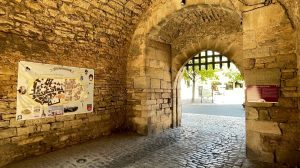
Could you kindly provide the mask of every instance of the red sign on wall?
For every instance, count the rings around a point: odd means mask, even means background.
[[[247,101],[250,102],[278,102],[279,92],[279,87],[274,85],[259,85],[255,86],[247,86]]]

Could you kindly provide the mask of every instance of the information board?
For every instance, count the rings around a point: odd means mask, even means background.
[[[58,115],[69,115],[83,113],[88,113],[93,111],[94,74],[94,70],[90,69],[55,65],[37,63],[21,61],[19,62],[18,71],[17,100],[17,105],[16,120],[23,120],[40,118],[51,117]]]
[[[255,86],[247,86],[247,101],[250,102],[278,102],[279,92],[279,87],[275,85],[259,85]]]

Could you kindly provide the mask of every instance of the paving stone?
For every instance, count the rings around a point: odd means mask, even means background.
[[[97,167],[101,167],[114,168],[118,167],[133,168],[164,168],[185,167],[198,168],[239,167],[270,166],[264,163],[254,163],[246,159],[245,154],[245,122],[243,117],[236,117],[213,116],[198,114],[183,114],[183,126],[179,128],[169,130],[161,134],[150,136],[141,136],[131,133],[118,134],[107,137],[47,154],[43,155],[6,166],[9,168],[48,168],[71,167],[77,168],[86,167],[90,168]]]

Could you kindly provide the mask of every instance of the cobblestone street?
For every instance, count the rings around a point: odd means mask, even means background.
[[[130,133],[118,135],[114,135],[80,145],[71,147],[23,161],[7,166],[10,168],[66,168],[80,167],[85,168],[108,167],[115,168],[121,167],[132,168],[140,168],[145,167],[154,168],[194,167],[210,167],[214,168],[221,167],[274,167],[270,165],[254,165],[245,160],[245,123],[243,117],[214,116],[199,114],[189,114],[185,113],[183,116],[183,126],[179,128],[170,130],[159,135],[148,137],[135,135]]]

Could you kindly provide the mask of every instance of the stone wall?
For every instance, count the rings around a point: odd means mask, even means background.
[[[14,34],[0,33],[0,41],[1,45],[0,60],[1,67],[0,74],[1,79],[0,94],[0,112],[1,116],[0,125],[0,166],[14,159],[20,159],[32,155],[51,151],[66,146],[71,145],[101,136],[109,134],[112,130],[120,128],[125,122],[126,87],[125,80],[125,73],[121,68],[126,68],[118,56],[115,54],[114,64],[111,63],[112,59],[99,55],[99,51],[95,50],[95,45],[67,45],[61,46],[18,36]],[[58,116],[54,118],[40,119],[21,121],[16,121],[15,116],[16,110],[17,74],[18,62],[21,60],[44,63],[90,68],[95,69],[94,111],[93,113],[64,116]]]
[[[124,129],[126,119],[126,102],[127,97],[126,88],[126,50],[123,46],[126,46],[143,10],[149,5],[149,1],[131,0],[133,1],[103,0],[99,1],[93,0],[89,1],[79,0],[74,1],[66,0],[53,1],[49,0],[36,1],[32,0],[0,0],[0,117],[0,166],[12,161],[39,154],[48,152],[104,135],[110,134],[114,130]],[[15,121],[17,84],[17,67],[20,60],[42,63],[54,64],[95,69],[94,113],[42,119],[21,121]]]
[[[297,67],[296,42],[296,34],[290,21],[281,5],[277,4],[250,12],[244,14],[243,30],[244,34],[243,46],[244,52],[244,61],[245,77],[247,85],[278,85],[280,89],[279,103],[252,103],[248,102],[246,105],[247,120],[246,124],[247,134],[247,155],[252,158],[270,162],[287,162],[291,165],[295,165],[299,163],[300,157],[299,146],[300,142],[299,131],[300,122],[298,106],[298,81],[297,77],[298,71]]]
[[[264,161],[289,162],[295,165],[299,160],[299,110],[298,90],[299,78],[299,51],[296,53],[296,29],[298,33],[298,46],[299,44],[299,14],[298,1],[288,0],[278,0],[275,5],[242,14],[243,6],[238,0],[209,1],[205,0],[191,0],[183,7],[178,0],[68,0],[0,0],[0,156],[0,166],[12,161],[43,153],[105,135],[115,130],[128,128],[141,134],[155,133],[180,125],[180,97],[177,82],[180,77],[180,70],[186,61],[202,49],[215,49],[226,55],[237,64],[245,75],[248,84],[279,84],[282,89],[279,104],[247,103],[247,140],[248,154]],[[95,109],[94,113],[17,122],[14,118],[16,109],[17,62],[26,61],[90,68],[95,69],[95,92],[94,99]],[[269,78],[258,78],[263,75]],[[198,38],[192,38],[196,33]]]

